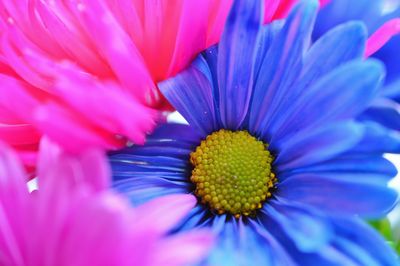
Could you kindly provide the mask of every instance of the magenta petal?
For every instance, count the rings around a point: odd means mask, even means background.
[[[82,185],[89,186],[96,191],[106,190],[110,185],[110,169],[103,151],[95,149],[91,149],[78,155],[71,155],[62,150],[61,147],[45,138],[41,141],[38,165],[38,176],[39,186],[49,183],[53,184],[57,186],[57,182],[51,181],[51,179],[60,179],[64,178],[65,181],[69,182],[71,186],[77,186]],[[52,189],[57,190],[56,186]],[[53,167],[49,167],[50,164]]]
[[[365,54],[365,58],[370,56],[376,52],[382,47],[395,35],[400,34],[400,18],[396,18],[389,21],[384,24],[374,33],[370,36],[367,42]]]
[[[214,241],[213,235],[207,230],[203,230],[199,230],[193,231],[183,234],[175,235],[165,240],[158,245],[159,252],[155,260],[155,265],[190,265],[200,260],[207,254],[211,247]]]
[[[139,219],[139,217],[137,230],[140,230],[141,226],[145,226],[152,221],[159,221],[153,229],[160,234],[163,234],[179,221],[181,219],[193,208],[197,201],[193,195],[185,194],[174,194],[172,195],[164,196],[156,199],[137,208],[137,211],[142,213],[142,215]]]
[[[187,66],[188,62],[192,61],[197,53],[201,52],[206,47],[206,35],[201,33],[207,32],[207,20],[210,8],[202,8],[202,7],[206,1],[185,1],[182,8],[181,17],[179,23],[179,28],[177,34],[175,46],[171,62],[170,68],[167,75],[172,76],[176,74]],[[197,12],[193,12],[193,10],[197,10]],[[190,49],[186,48],[190,46]],[[211,7],[211,2],[209,4]]]
[[[105,5],[103,1],[85,1],[84,7],[80,9],[79,5],[73,6],[75,14],[78,16],[85,27],[87,32],[99,50],[106,58],[117,77],[125,87],[131,91],[135,95],[144,102],[149,92],[153,87],[153,82],[146,68],[142,57],[134,44],[127,34],[121,27],[112,15]]]
[[[2,252],[2,256],[10,257],[13,262],[20,265],[23,264],[19,241],[23,240],[23,232],[24,228],[21,228],[20,218],[28,220],[27,213],[29,207],[28,202],[29,196],[25,181],[27,178],[19,161],[15,154],[6,146],[0,143],[0,249]],[[2,261],[0,256],[0,263]]]

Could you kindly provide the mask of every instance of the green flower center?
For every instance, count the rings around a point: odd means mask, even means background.
[[[271,169],[273,157],[267,149],[268,145],[252,136],[246,131],[231,131],[222,129],[207,136],[190,156],[190,160],[194,168],[192,172],[191,181],[196,185],[195,194],[200,198],[202,203],[207,205],[219,214],[228,213],[232,214],[237,218],[243,215],[252,215],[257,209],[261,208],[263,203],[271,194],[270,190],[274,185],[277,180]]]

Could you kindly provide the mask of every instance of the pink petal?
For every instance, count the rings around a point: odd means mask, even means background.
[[[132,261],[132,256],[127,255],[137,252],[131,244],[131,229],[134,225],[134,221],[129,214],[131,210],[128,204],[120,198],[110,193],[105,193],[96,196],[83,198],[79,201],[75,201],[71,206],[71,210],[70,215],[74,218],[66,220],[68,230],[62,239],[61,248],[55,251],[57,255],[55,261],[68,261],[69,265],[134,265],[136,261]]]
[[[14,112],[16,116],[18,116],[20,120],[25,121],[30,121],[33,110],[39,105],[39,101],[38,101],[27,92],[27,88],[25,84],[11,77],[4,75],[0,74],[0,82],[3,86],[0,86],[0,106],[10,111]]]
[[[219,40],[221,36],[224,26],[227,17],[229,12],[232,5],[233,0],[222,0],[218,1],[214,1],[208,25],[208,30],[207,37],[206,48],[210,47],[212,45],[216,44]]]
[[[320,8],[321,8],[330,3],[332,0],[319,0],[320,4]]]
[[[7,257],[14,263],[18,262],[22,264],[23,257],[20,251],[20,242],[23,238],[24,230],[21,219],[27,219],[28,201],[29,194],[27,189],[26,182],[27,178],[19,161],[15,154],[4,144],[0,143],[0,249],[4,252],[3,256]]]
[[[171,236],[158,244],[158,249],[159,251],[155,257],[152,265],[191,265],[199,261],[206,256],[213,244],[214,237],[210,231],[205,229],[201,230],[195,230],[182,234],[175,235]]]
[[[39,187],[47,182],[57,185],[57,182],[51,182],[51,178],[56,180],[63,178],[69,182],[71,186],[77,186],[81,185],[90,186],[95,191],[100,191],[109,188],[111,182],[110,177],[111,176],[109,166],[105,155],[103,151],[96,149],[89,149],[77,155],[68,154],[67,152],[63,151],[61,147],[53,143],[48,139],[44,138],[41,143],[38,161],[38,177]],[[50,164],[53,167],[49,167]],[[54,189],[57,190],[56,186]]]
[[[40,139],[40,135],[35,129],[32,125],[26,124],[0,124],[0,139],[4,140],[7,143],[11,145],[25,145],[34,144],[38,143]]]
[[[48,103],[36,108],[34,114],[34,123],[37,127],[54,141],[63,146],[68,151],[74,153],[78,153],[92,147],[98,147],[109,150],[122,146],[124,142],[118,140],[107,132],[105,132],[99,128],[90,126],[90,122],[79,116],[75,116],[67,110],[60,106],[53,103]]]
[[[101,53],[107,60],[115,74],[124,86],[134,95],[144,103],[148,100],[152,101],[154,100],[145,98],[150,96],[150,90],[154,89],[154,84],[146,68],[142,57],[134,44],[127,34],[118,23],[113,15],[107,8],[103,1],[84,1],[86,2],[70,7],[74,8],[76,13],[85,27],[87,32]]]
[[[119,134],[124,136],[135,143],[144,144],[145,132],[149,132],[154,128],[156,112],[140,103],[117,84],[113,82],[100,82],[95,78],[67,65],[61,67],[55,66],[57,70],[59,78],[53,88],[55,92],[61,98],[76,112],[81,116],[86,118],[90,123],[102,128],[116,135]]]
[[[271,22],[274,15],[278,8],[281,1],[282,0],[265,0],[264,10],[265,8],[264,15],[264,23],[268,23]]]
[[[273,17],[273,20],[285,18],[288,14],[291,9],[299,0],[280,0],[280,4]]]
[[[107,64],[105,64],[92,46],[89,41],[80,31],[76,23],[74,24],[67,20],[63,20],[54,12],[56,11],[49,8],[52,6],[41,1],[36,1],[36,6],[37,10],[40,15],[43,22],[49,32],[51,33],[56,43],[62,47],[64,52],[57,54],[57,57],[69,57],[75,62],[79,62],[80,65],[92,73],[95,73],[99,76],[110,76],[109,72],[110,70]],[[63,11],[62,15],[63,17],[67,14]],[[70,15],[69,19],[73,19]]]
[[[206,48],[206,35],[212,2],[207,0],[201,1],[184,1],[180,14],[180,18],[173,55],[170,61],[170,66],[166,76],[162,78],[173,76],[186,67],[195,57],[200,52]],[[196,9],[196,13],[192,11]]]
[[[143,16],[142,21],[144,30],[143,35],[143,39],[144,47],[142,47],[141,52],[142,53],[153,79],[157,81],[166,78],[166,75],[169,69],[176,41],[177,32],[180,25],[180,19],[183,6],[185,1],[183,0],[177,0],[173,5],[169,5],[166,1],[150,0],[148,1],[143,1]],[[156,53],[153,51],[159,51]]]
[[[41,88],[46,88],[50,86],[50,81],[43,76],[38,73],[36,69],[36,65],[26,61],[26,55],[29,53],[35,53],[39,55],[38,57],[42,57],[44,58],[47,56],[41,50],[32,43],[14,27],[9,27],[6,33],[6,37],[2,39],[2,51],[7,58],[8,64],[12,67],[15,72],[28,82],[36,87]]]
[[[107,1],[108,5],[119,22],[132,39],[138,48],[141,52],[145,45],[146,45],[143,40],[144,38],[143,36],[144,32],[140,14],[139,14],[137,9],[138,1],[126,0],[120,0],[116,1]]]
[[[384,24],[377,30],[371,35],[367,41],[365,54],[365,58],[370,56],[376,52],[381,48],[395,35],[399,34],[400,32],[400,18],[396,18],[389,21]]]
[[[142,227],[144,227],[149,224],[153,223],[154,226],[153,229],[160,234],[162,234],[168,231],[192,209],[195,205],[197,201],[193,195],[185,194],[175,194],[161,197],[153,200],[136,208],[136,212],[141,213],[141,217],[137,217],[137,225],[136,230],[140,231]]]

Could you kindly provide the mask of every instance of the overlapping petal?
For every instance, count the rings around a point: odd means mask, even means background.
[[[155,82],[159,81],[176,74],[187,66],[194,58],[196,54],[218,41],[232,1],[195,1],[179,0],[171,4],[167,1],[111,1],[107,0],[95,1],[46,1],[1,1],[1,73],[5,78],[17,80],[19,84],[18,90],[11,89],[8,81],[2,83],[2,99],[0,107],[19,120],[2,119],[4,132],[14,125],[27,124],[24,131],[20,131],[18,145],[13,145],[23,150],[35,151],[40,135],[45,134],[71,152],[75,153],[98,146],[108,150],[123,147],[128,141],[138,144],[143,143],[145,135],[151,131],[160,118],[152,109],[161,110],[170,109],[169,105],[159,93]],[[15,106],[8,104],[11,97],[21,105]],[[32,134],[38,135],[33,141],[27,129],[33,128]],[[20,146],[22,142],[32,144],[29,149]],[[34,101],[35,105],[25,105],[26,101]],[[11,140],[8,136],[4,136],[3,140]]]
[[[265,143],[275,158],[271,168],[278,180],[262,207],[250,215],[243,214],[239,217],[207,206],[199,201],[176,230],[183,231],[195,227],[211,227],[218,237],[217,247],[207,259],[207,263],[220,265],[247,264],[249,255],[255,265],[296,265],[311,265],[316,262],[322,265],[356,265],[365,263],[395,265],[393,254],[375,234],[370,235],[377,243],[368,242],[366,247],[353,235],[343,229],[342,224],[347,222],[355,227],[358,234],[370,233],[353,217],[379,217],[392,209],[397,199],[397,193],[388,186],[388,182],[397,172],[394,166],[384,158],[383,153],[398,149],[398,139],[386,129],[373,122],[358,122],[354,119],[369,107],[378,96],[384,74],[383,65],[374,60],[361,60],[365,50],[366,32],[364,26],[358,22],[351,22],[337,27],[310,46],[310,37],[317,9],[316,1],[304,1],[294,9],[286,21],[273,23],[263,28],[257,23],[259,2],[242,7],[243,2],[237,1],[233,6],[221,44],[210,48],[197,58],[187,70],[160,84],[161,90],[190,124],[180,126],[168,124],[159,128],[143,147],[132,147],[110,154],[115,189],[130,196],[132,201],[145,202],[160,195],[175,193],[193,193],[196,185],[190,181],[192,166],[189,160],[190,154],[208,134],[220,130],[245,130]],[[374,247],[389,254],[387,260],[370,252]],[[187,136],[191,130],[196,133],[192,139]],[[215,200],[220,200],[220,195],[214,191]],[[352,218],[342,221],[343,214]],[[175,133],[174,129],[180,128],[181,133]],[[250,44],[245,47],[246,37]]]
[[[1,249],[0,263],[6,265],[86,265],[90,264],[101,265],[130,265],[134,264],[147,265],[156,265],[160,262],[166,262],[170,265],[184,265],[198,261],[205,255],[212,244],[212,238],[208,230],[199,230],[170,237],[166,236],[168,232],[194,205],[196,199],[190,195],[171,195],[146,204],[137,209],[132,209],[124,198],[106,189],[106,184],[96,184],[90,181],[97,175],[99,181],[109,181],[108,165],[102,152],[91,151],[75,157],[65,153],[51,143],[46,141],[41,148],[39,165],[39,188],[30,195],[25,184],[26,177],[17,157],[5,146],[1,144],[0,167],[0,191],[0,245]],[[182,245],[187,245],[188,249],[181,249]],[[161,222],[158,217],[163,217]]]

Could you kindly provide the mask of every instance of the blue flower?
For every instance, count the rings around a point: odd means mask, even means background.
[[[360,20],[364,22],[370,35],[372,34],[389,20],[400,17],[400,6],[392,8],[388,5],[390,1],[384,0],[359,0],[355,1],[341,0],[331,0],[329,4],[322,8],[317,17],[316,25],[313,34],[314,40],[318,38],[330,29],[342,23],[354,20]],[[360,120],[373,120],[389,128],[400,131],[400,55],[399,51],[400,47],[400,35],[396,35],[389,40],[382,48],[372,55],[372,57],[380,60],[384,63],[386,70],[385,86],[381,90],[381,98],[373,102],[368,110],[360,116]]]
[[[209,265],[397,265],[396,257],[380,236],[356,217],[380,217],[393,207],[397,197],[396,192],[386,186],[396,172],[395,166],[382,157],[383,153],[398,150],[400,146],[398,140],[377,124],[357,122],[354,118],[363,111],[378,94],[383,71],[381,64],[374,60],[362,60],[367,32],[361,23],[353,22],[338,26],[323,36],[310,47],[310,40],[317,8],[316,1],[304,1],[293,10],[286,20],[263,26],[260,1],[239,0],[234,2],[220,43],[204,52],[184,71],[175,77],[159,84],[160,90],[170,102],[186,119],[189,125],[175,124],[162,124],[148,139],[143,147],[130,147],[110,155],[115,188],[130,197],[133,204],[140,204],[161,195],[181,193],[194,193],[200,201],[176,231],[186,230],[195,227],[211,227],[217,236],[217,244],[205,263]]]

